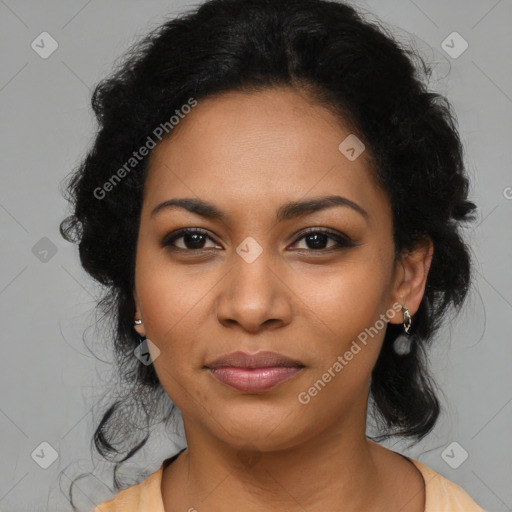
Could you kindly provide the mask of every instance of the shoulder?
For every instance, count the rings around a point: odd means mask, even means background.
[[[140,512],[146,510],[150,510],[153,512],[165,512],[163,505],[161,491],[161,483],[165,460],[158,470],[154,472],[141,482],[131,486],[117,493],[115,497],[108,501],[102,503],[95,508],[92,512]]]
[[[425,512],[485,512],[470,496],[467,492],[457,485],[418,461],[410,459],[421,473],[425,481],[426,493],[426,505]]]

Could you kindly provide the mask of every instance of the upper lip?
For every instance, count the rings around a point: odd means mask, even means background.
[[[230,367],[249,368],[256,368],[275,367],[279,366],[284,367],[294,367],[296,366],[305,367],[300,361],[292,359],[276,352],[264,351],[252,354],[246,353],[241,351],[237,351],[222,356],[204,365],[208,368]]]

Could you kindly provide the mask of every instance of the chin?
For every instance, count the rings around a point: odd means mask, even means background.
[[[286,407],[274,407],[256,403],[246,407],[239,407],[231,406],[226,410],[219,406],[216,410],[219,414],[205,427],[212,430],[215,436],[219,438],[226,444],[238,450],[250,449],[262,452],[268,452],[289,449],[301,443],[314,435],[312,425],[316,425],[311,417],[310,422],[302,416],[298,422],[298,412],[293,412],[290,406]],[[222,421],[217,420],[221,417]]]

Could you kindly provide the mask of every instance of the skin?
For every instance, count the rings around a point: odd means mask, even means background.
[[[162,494],[166,512],[182,510],[217,512],[246,511],[382,511],[424,512],[426,488],[421,474],[409,461],[367,439],[365,433],[370,374],[381,349],[385,327],[305,406],[296,397],[310,388],[350,347],[357,336],[398,303],[408,308],[413,319],[423,295],[433,252],[430,240],[395,260],[392,233],[392,214],[389,199],[372,178],[367,152],[351,162],[337,148],[351,132],[339,118],[298,90],[276,88],[254,93],[229,92],[202,100],[152,152],[144,193],[137,250],[134,295],[137,318],[144,322],[134,328],[158,347],[160,353],[153,363],[163,388],[182,413],[188,449],[163,471]],[[302,362],[305,368],[291,379],[266,392],[244,394],[216,380],[203,365],[217,357],[238,350],[253,352],[270,349]],[[283,203],[331,195],[346,197],[367,211],[367,218],[348,206],[336,206],[277,223],[274,214]],[[151,216],[151,211],[164,200],[188,197],[210,201],[229,216],[225,221],[208,219],[175,206]],[[346,235],[358,245],[331,250],[338,245],[334,239],[312,240],[302,234],[308,228],[329,229]],[[159,245],[166,236],[184,227],[200,228],[208,232],[195,246],[188,236],[174,240],[175,249]],[[250,264],[235,251],[248,236],[256,239],[263,252]],[[388,321],[400,324],[404,318],[397,312]]]

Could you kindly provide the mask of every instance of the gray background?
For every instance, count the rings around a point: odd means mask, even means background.
[[[92,86],[109,72],[114,61],[135,39],[164,20],[194,4],[175,0],[46,1],[0,0],[1,53],[0,86],[1,131],[0,136],[0,216],[1,236],[0,305],[2,333],[0,348],[0,510],[5,512],[70,510],[62,491],[79,472],[94,470],[98,477],[82,481],[78,492],[86,510],[109,497],[109,481],[99,476],[109,468],[90,454],[90,438],[99,416],[98,407],[110,373],[109,356],[102,333],[95,329],[94,305],[100,291],[81,269],[75,247],[61,239],[57,226],[68,210],[59,190],[60,183],[84,155],[94,135],[95,125],[89,104]],[[479,220],[465,232],[475,255],[475,284],[463,313],[448,325],[432,354],[432,369],[444,394],[445,412],[434,434],[406,452],[465,488],[486,510],[498,512],[512,510],[512,449],[510,439],[512,420],[511,356],[512,304],[511,240],[512,188],[510,145],[512,138],[512,74],[510,69],[512,6],[511,0],[450,1],[404,0],[374,0],[356,3],[393,28],[399,39],[411,42],[438,64],[432,86],[449,97],[455,109],[466,150],[466,161],[472,181],[471,198],[480,206]],[[157,470],[162,460],[184,444],[180,438],[174,442],[157,432],[154,442],[135,460],[149,472]],[[455,30],[470,44],[467,50],[457,58],[449,57],[440,44]],[[58,42],[58,49],[44,60],[31,47],[31,43],[45,30]],[[440,454],[455,440],[470,455],[456,470],[449,466]],[[40,461],[51,456],[41,443],[48,442],[59,457],[45,470],[31,456],[35,449]],[[461,458],[461,447],[449,452],[453,461]],[[103,363],[91,353],[103,355]],[[404,446],[388,443],[397,450]]]

